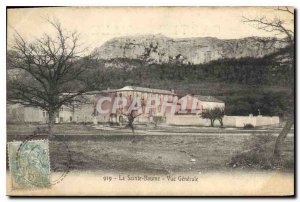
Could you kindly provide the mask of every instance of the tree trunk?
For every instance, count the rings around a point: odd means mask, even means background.
[[[128,125],[130,129],[131,128],[133,136],[133,138],[132,143],[136,143],[135,137],[135,133],[134,126],[132,122],[131,121]]]
[[[214,127],[214,121],[216,120],[212,119],[211,120],[211,127]]]
[[[222,119],[223,118],[219,119],[220,125],[222,128],[223,126],[223,120]]]
[[[281,153],[281,148],[282,144],[287,136],[291,128],[294,123],[294,120],[292,119],[288,119],[284,127],[278,136],[275,143],[273,157],[278,159],[279,157],[280,159]]]
[[[132,123],[129,123],[129,127],[131,128],[133,136],[135,135],[134,127]]]
[[[50,136],[52,133],[53,126],[55,123],[55,114],[54,110],[49,110],[48,114],[49,114],[48,128]]]

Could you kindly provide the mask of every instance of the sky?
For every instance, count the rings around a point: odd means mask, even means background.
[[[63,7],[57,8],[42,8],[8,9],[7,30],[7,34],[8,46],[12,43],[14,35],[16,31],[29,41],[39,37],[44,33],[53,33],[53,29],[45,19],[55,19],[61,22],[62,26],[68,31],[72,31],[77,30],[80,34],[80,41],[91,51],[95,48],[100,46],[108,40],[116,37],[132,35],[159,34],[174,38],[203,37],[216,37],[222,39],[231,39],[242,38],[252,36],[259,36],[263,37],[274,36],[274,33],[270,33],[258,30],[252,25],[248,23],[244,23],[242,19],[243,16],[251,18],[258,16],[265,16],[271,19],[277,17],[285,20],[287,27],[293,29],[293,17],[281,11],[276,11],[276,7],[179,7]]]

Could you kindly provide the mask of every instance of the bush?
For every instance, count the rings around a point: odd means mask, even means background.
[[[267,147],[270,145],[267,145],[271,143],[276,139],[270,135],[253,135],[243,143],[244,151],[238,154],[232,158],[230,163],[228,164],[234,168],[238,167],[243,168],[255,168],[268,169],[272,168],[270,160],[272,155]]]
[[[244,129],[251,129],[256,128],[251,124],[245,124],[244,127]]]
[[[165,122],[165,118],[160,116],[153,116],[153,122],[157,124],[160,123],[164,123]]]
[[[233,168],[243,168],[266,169],[264,170],[273,169],[279,169],[283,168],[288,169],[292,169],[294,164],[293,159],[286,158],[280,159],[274,159],[273,156],[274,145],[276,140],[276,137],[270,134],[266,135],[253,135],[243,143],[244,150],[232,157],[230,163],[227,165]]]

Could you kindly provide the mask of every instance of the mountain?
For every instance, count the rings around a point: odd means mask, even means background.
[[[162,63],[179,62],[185,64],[200,64],[207,63],[211,61],[226,58],[237,58],[250,57],[259,58],[274,52],[279,48],[282,48],[286,46],[283,42],[279,42],[273,38],[249,37],[240,39],[220,39],[213,37],[182,38],[176,39],[170,38],[160,34],[158,35],[142,35],[113,38],[94,50],[94,52],[99,59],[109,60],[117,58],[140,59],[154,63]]]

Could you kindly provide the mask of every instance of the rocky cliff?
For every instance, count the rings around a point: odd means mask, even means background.
[[[241,39],[231,39],[225,40],[212,37],[186,38],[175,39],[166,37],[162,35],[142,35],[138,36],[131,36],[115,38],[108,41],[98,48],[94,50],[99,59],[105,59],[105,60],[117,58],[142,59],[149,62],[160,63],[166,63],[174,61],[186,64],[197,64],[206,63],[215,60],[225,58],[257,57],[261,57],[273,52],[278,48],[284,47],[285,45],[271,38],[250,37]]]

